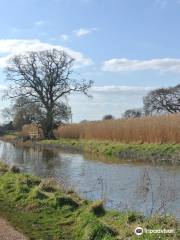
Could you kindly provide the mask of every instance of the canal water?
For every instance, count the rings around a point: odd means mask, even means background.
[[[9,164],[19,166],[23,171],[43,177],[53,177],[62,182],[68,188],[74,189],[81,197],[93,200],[103,199],[107,208],[111,208],[125,211],[132,210],[139,211],[146,215],[157,213],[162,214],[172,214],[179,218],[180,218],[180,166],[148,164],[144,162],[133,163],[129,161],[114,160],[101,158],[86,155],[64,151],[60,149],[48,149],[39,145],[35,147],[16,147],[10,143],[0,141],[0,159]]]

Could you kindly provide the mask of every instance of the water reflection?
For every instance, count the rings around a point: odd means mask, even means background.
[[[11,144],[0,141],[0,158],[7,162],[9,164],[15,164],[22,168],[24,171],[38,175],[43,177],[47,177],[51,176],[63,181],[68,187],[73,188],[81,195],[89,199],[104,199],[106,203],[107,207],[125,209],[132,209],[144,212],[146,214],[151,213],[152,205],[152,192],[155,201],[153,210],[157,209],[162,203],[168,193],[168,207],[167,212],[170,212],[179,217],[180,217],[179,203],[180,197],[180,168],[171,166],[162,166],[148,165],[144,163],[135,164],[125,161],[124,162],[108,160],[107,163],[104,158],[103,161],[94,160],[93,156],[74,153],[63,152],[57,149],[46,149],[39,146],[32,148],[19,148],[15,147]],[[169,201],[169,195],[172,199],[173,191],[175,193],[174,198]],[[144,187],[142,195],[138,191],[140,188],[141,192]],[[149,176],[150,181],[147,180]]]

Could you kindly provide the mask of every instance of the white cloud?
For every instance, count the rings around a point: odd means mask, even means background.
[[[68,54],[75,59],[76,63],[76,67],[77,66],[89,65],[92,64],[92,60],[90,58],[86,57],[81,53],[73,50],[69,48],[58,45],[54,45],[49,43],[43,42],[37,39],[27,40],[7,39],[0,39],[0,66],[1,68],[5,66],[7,62],[7,61],[11,56],[29,51],[41,51],[56,48],[56,49],[65,51]]]
[[[123,58],[121,59],[111,59],[104,62],[103,65],[102,69],[103,71],[116,72],[128,71],[153,70],[165,71],[180,72],[180,59],[170,58],[151,59],[149,60],[131,60]]]
[[[3,57],[5,56],[1,57],[0,58],[0,69],[6,67],[7,63],[9,59],[12,55],[8,55],[8,56]]]
[[[7,90],[7,86],[5,85],[0,84],[0,97],[1,99],[0,104],[0,108],[2,104],[2,98],[5,93],[5,90]],[[1,112],[1,108],[0,110]],[[4,105],[4,104],[3,103],[3,105]]]
[[[140,92],[149,91],[155,88],[153,87],[144,87],[138,86],[140,87],[136,86],[129,86],[113,85],[109,85],[105,86],[93,86],[90,90],[91,92],[96,93],[111,93],[128,92]]]
[[[7,90],[7,86],[5,85],[0,84],[0,92],[5,90],[6,88]]]
[[[90,90],[90,94],[94,97],[89,99],[81,94],[76,93],[71,95],[69,98],[69,103],[72,108],[73,118],[73,122],[77,122],[85,119],[89,120],[93,120],[102,119],[103,115],[111,114],[117,118],[119,118],[124,111],[128,109],[135,108],[141,108],[143,105],[143,98],[148,92],[155,88],[148,87],[138,86],[140,87],[134,86],[123,86],[119,85],[115,86],[115,85],[110,86],[95,86]]]
[[[69,36],[66,34],[62,34],[61,36],[60,34],[60,39],[62,39],[64,41],[68,41],[69,40]]]
[[[34,24],[39,27],[44,26],[46,23],[46,21],[42,20],[38,20],[40,21],[36,21]]]
[[[73,32],[77,37],[81,37],[87,35],[88,35],[96,31],[98,31],[98,28],[81,28],[77,30],[74,30]]]

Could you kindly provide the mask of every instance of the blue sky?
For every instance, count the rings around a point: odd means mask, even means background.
[[[88,99],[80,95],[73,95],[69,100],[72,106],[73,116],[73,121],[77,122],[86,119],[101,119],[104,114],[112,114],[117,117],[120,117],[122,112],[129,107],[142,107],[142,97],[151,89],[163,86],[173,86],[180,83],[180,30],[179,26],[180,20],[180,0],[70,0],[0,0],[0,7],[1,11],[0,18],[0,87],[3,88],[6,84],[3,74],[3,69],[9,56],[28,50],[42,50],[56,47],[65,50],[76,59],[77,70],[80,75],[88,79],[92,79],[95,83],[91,92],[94,99]],[[8,102],[0,102],[1,110]]]

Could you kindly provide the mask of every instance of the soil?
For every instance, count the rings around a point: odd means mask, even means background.
[[[16,230],[5,220],[1,218],[0,219],[0,240],[27,240],[27,238],[21,233]]]

